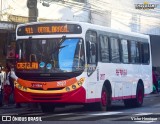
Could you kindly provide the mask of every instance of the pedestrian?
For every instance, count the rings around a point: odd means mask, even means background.
[[[9,81],[11,85],[12,91],[13,97],[14,95],[14,80],[17,80],[18,77],[15,75],[13,64],[10,68],[10,70]],[[21,108],[21,104],[20,103],[16,103],[16,108]]]
[[[152,72],[153,84],[155,87],[155,91],[152,92],[154,93],[158,93],[158,82],[153,68]]]
[[[2,81],[2,67],[0,65],[0,108],[3,104],[3,97],[2,84],[3,86]]]
[[[0,70],[0,106],[3,106],[3,93],[4,85],[4,81],[6,80],[5,76],[6,78],[6,74],[3,67],[1,65]]]
[[[3,93],[5,106],[8,106],[9,104],[9,99],[12,92],[12,88],[9,81],[9,77],[10,73],[8,73],[5,81],[4,82],[4,92]]]

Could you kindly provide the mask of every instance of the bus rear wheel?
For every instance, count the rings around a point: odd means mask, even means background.
[[[50,113],[54,112],[55,108],[55,105],[51,103],[42,103],[40,104],[42,112],[46,113]]]
[[[142,106],[143,102],[144,94],[144,88],[142,84],[140,83],[138,83],[136,94],[136,98],[134,99],[128,99],[124,100],[124,103],[126,107],[138,107]]]
[[[142,106],[143,102],[144,94],[144,88],[142,84],[140,82],[137,87],[136,98],[135,100],[134,98],[134,103],[136,107],[138,107]]]
[[[110,94],[109,91],[105,86],[105,84],[102,89],[101,96],[101,101],[99,102],[93,103],[85,104],[85,106],[84,106],[86,110],[95,111],[104,111],[108,110],[111,104],[111,95],[110,97],[111,92]]]

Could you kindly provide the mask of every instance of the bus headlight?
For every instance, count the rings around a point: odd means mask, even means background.
[[[14,86],[20,90],[25,91],[25,93],[28,89],[28,88],[23,86],[16,81],[14,82]]]
[[[27,91],[27,88],[25,87],[24,86],[22,90],[24,91]]]
[[[18,84],[17,88],[20,89],[22,88],[22,85]]]

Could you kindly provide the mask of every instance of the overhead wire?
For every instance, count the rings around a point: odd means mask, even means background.
[[[159,18],[160,9],[157,9],[148,11],[148,12],[143,10],[143,12],[139,10],[133,9],[129,7],[128,8],[126,4],[127,9],[126,7],[125,9],[123,8],[119,8],[116,6],[117,7],[112,6],[112,7],[108,5],[110,5],[109,3],[102,0],[98,0],[95,5],[93,2],[88,3],[87,1],[86,4],[90,4],[92,7],[93,8],[97,10],[99,9],[101,11],[103,10],[99,8],[104,6],[106,6],[104,7],[111,9],[109,10],[114,9],[114,11],[118,10],[116,11],[127,12],[137,14],[142,14],[140,15],[145,14],[147,16],[151,17],[155,17],[158,16]],[[67,1],[63,4],[71,5],[72,7],[72,5],[81,7],[82,4],[80,4],[77,2],[76,4],[72,2]],[[51,3],[55,3],[55,1],[51,0],[50,1]],[[45,0],[43,1],[47,1],[49,0]],[[61,3],[59,2],[58,2],[56,3]],[[89,8],[88,8],[86,9],[91,9]],[[106,10],[108,10],[107,8]],[[98,4],[99,3],[101,4]],[[101,6],[98,6],[99,5]]]
[[[76,6],[76,8],[79,8],[85,11],[90,11],[91,10],[92,11],[93,10],[93,13],[101,13],[101,14],[104,14],[104,12],[103,13],[101,11],[98,11],[94,9],[94,10],[92,8],[91,9],[86,7],[85,8],[79,7],[79,6]],[[70,3],[65,3],[65,5],[63,4],[58,3],[59,4],[67,7],[69,5],[71,6],[72,5],[73,6],[73,4],[70,4]],[[112,12],[112,14],[118,15],[117,12],[120,13],[123,13],[119,11],[114,11],[114,12]],[[147,16],[147,17],[152,17],[152,16]],[[126,11],[125,13],[127,13]],[[124,17],[126,17],[126,15]],[[158,17],[157,19],[159,19]],[[74,6],[75,7],[75,6]],[[146,16],[146,15],[145,16]]]

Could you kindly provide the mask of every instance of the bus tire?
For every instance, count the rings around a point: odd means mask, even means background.
[[[111,97],[109,91],[105,86],[104,84],[103,86],[101,96],[101,102],[97,103],[97,106],[99,110],[103,111],[107,111],[109,109],[111,101]]]
[[[105,111],[109,109],[110,105],[110,103],[111,103],[109,99],[110,99],[109,90],[107,90],[107,87],[106,89],[105,84],[102,89],[101,97],[101,101],[99,102],[93,103],[85,104],[84,108],[86,109],[84,110],[95,111]]]
[[[136,99],[134,99],[133,104],[136,106],[134,107],[138,107],[142,106],[143,102],[144,94],[144,88],[142,84],[143,83],[138,83],[136,94]]]
[[[143,102],[144,92],[144,88],[142,84],[143,83],[138,83],[136,94],[136,98],[134,99],[125,99],[124,102],[125,107],[138,107],[142,106]]]
[[[46,113],[50,113],[54,112],[55,108],[55,107],[56,106],[51,103],[42,103],[40,104],[42,112]]]

